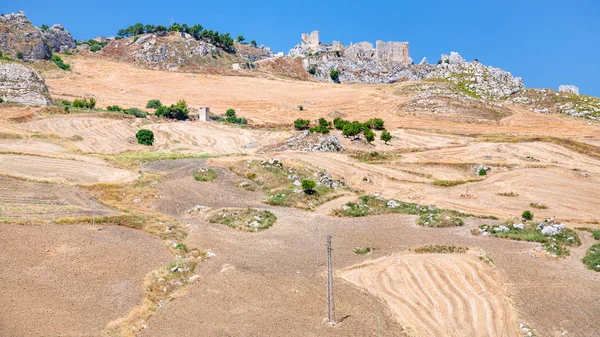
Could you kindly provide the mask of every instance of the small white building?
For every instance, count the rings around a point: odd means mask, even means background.
[[[232,70],[236,71],[240,71],[241,69],[241,67],[239,63],[233,63],[232,66]]]
[[[203,121],[205,122],[210,120],[210,108],[208,107],[199,107],[198,110],[198,115],[197,120],[199,121]]]
[[[275,57],[279,58],[280,57],[284,57],[284,52],[277,52],[279,53],[275,54]]]

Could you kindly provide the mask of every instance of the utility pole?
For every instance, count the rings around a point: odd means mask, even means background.
[[[331,236],[330,233],[327,237],[327,312],[328,324],[332,325],[336,324],[335,317],[335,307],[333,293],[333,276],[332,267],[331,250],[332,252],[331,243]]]

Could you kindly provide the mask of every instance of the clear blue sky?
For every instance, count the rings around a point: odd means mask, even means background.
[[[505,69],[523,78],[527,87],[548,87],[556,89],[561,84],[571,84],[579,86],[582,93],[600,96],[600,0],[520,0],[410,1],[392,0],[352,1],[345,0],[323,1],[175,1],[79,1],[3,0],[0,11],[5,13],[23,10],[35,25],[61,23],[78,39],[86,39],[100,35],[115,35],[116,31],[137,22],[168,25],[170,17],[180,23],[201,23],[205,28],[231,33],[233,37],[239,34],[269,46],[275,51],[287,51],[300,41],[300,33],[320,29],[322,42],[329,43],[335,39],[347,44],[351,42],[383,40],[410,42],[411,56],[417,63],[424,55],[431,62],[437,62],[441,53],[460,52],[467,61],[477,57],[482,63]]]

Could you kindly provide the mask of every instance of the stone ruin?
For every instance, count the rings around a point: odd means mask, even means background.
[[[407,65],[412,63],[412,60],[409,55],[409,42],[393,42],[395,41],[386,42],[378,40],[374,48],[372,44],[368,42],[362,42],[351,45],[344,50],[344,56],[351,59],[371,60],[379,62],[383,64],[388,64],[393,63]]]
[[[324,44],[320,42],[320,34],[318,30],[315,30],[310,33],[304,33],[301,35],[302,41],[288,52],[288,56],[293,57],[304,57],[310,54],[338,51],[342,50],[345,46],[340,42],[334,40],[332,44]]]
[[[558,91],[561,92],[577,94],[578,96],[579,92],[579,88],[577,86],[571,85],[560,85]]]

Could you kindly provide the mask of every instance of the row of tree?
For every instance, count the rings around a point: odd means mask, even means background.
[[[188,33],[198,40],[202,39],[222,48],[226,51],[231,53],[235,52],[234,43],[234,39],[227,33],[222,34],[217,31],[207,30],[201,25],[197,24],[190,26],[183,24],[173,23],[168,27],[161,25],[145,25],[141,23],[137,23],[124,29],[120,29],[117,34],[119,37],[125,37],[134,36],[147,33],[153,33],[173,31]],[[241,35],[239,35],[237,40],[241,43],[245,43],[245,38]],[[253,40],[249,43],[255,47],[257,46],[256,41]]]

